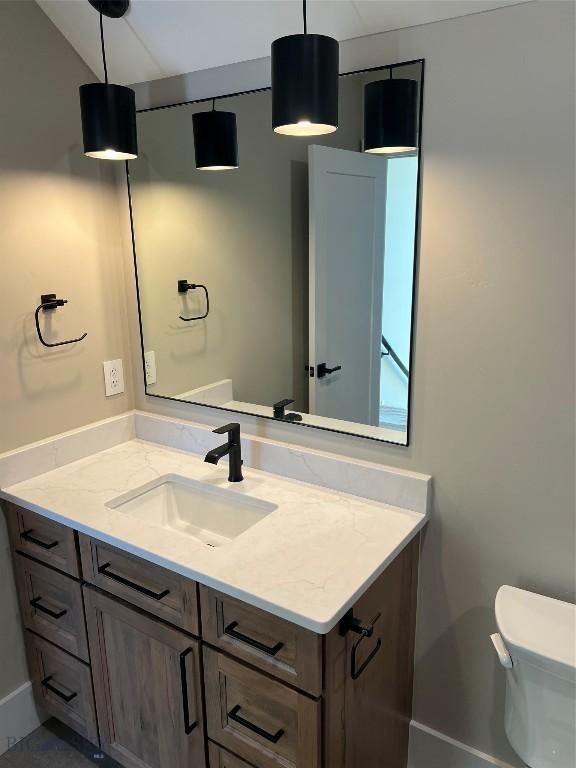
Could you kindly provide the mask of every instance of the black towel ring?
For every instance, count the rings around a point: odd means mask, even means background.
[[[210,308],[209,295],[206,286],[202,284],[188,283],[187,279],[178,280],[178,294],[187,294],[188,290],[203,289],[206,300],[206,312],[199,316],[187,318],[180,315],[179,317],[182,321],[187,322],[204,319],[208,316]]]
[[[69,301],[57,298],[56,294],[45,294],[41,296],[41,304],[35,309],[35,320],[37,335],[42,345],[49,348],[57,347],[80,342],[87,336],[86,332],[80,337],[60,342],[50,343],[44,340],[40,327],[39,316],[40,311],[46,312],[54,310],[65,305]]]

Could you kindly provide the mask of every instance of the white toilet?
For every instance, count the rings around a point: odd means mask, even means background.
[[[501,662],[507,671],[506,714],[505,724],[507,735],[515,751],[529,768],[574,768],[576,764],[576,606],[509,586],[502,586],[497,593],[495,605],[496,619],[499,631],[491,637]]]

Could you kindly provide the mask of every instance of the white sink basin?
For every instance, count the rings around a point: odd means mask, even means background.
[[[275,504],[252,498],[230,490],[211,486],[204,483],[170,473],[109,501],[106,506],[128,515],[145,524],[186,535],[214,547],[220,547],[238,536],[277,508]]]

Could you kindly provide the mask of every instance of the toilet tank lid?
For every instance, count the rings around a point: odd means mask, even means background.
[[[573,678],[576,667],[576,605],[506,585],[498,590],[495,607],[498,629],[506,644],[511,655],[521,654],[536,665],[541,666],[559,675]]]

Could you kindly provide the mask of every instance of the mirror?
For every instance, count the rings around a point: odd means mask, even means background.
[[[138,113],[139,157],[128,164],[136,267],[147,394],[287,421],[298,427],[315,427],[408,445],[412,334],[418,216],[423,60],[342,75],[339,82],[339,129],[333,134],[311,137],[277,136],[271,128],[271,91],[266,89],[215,99],[215,109],[236,114],[239,167],[233,170],[209,171],[196,168],[192,115],[212,109],[212,100],[149,109]],[[416,148],[382,154],[363,152],[365,85],[392,78],[416,81],[413,120],[417,127]]]

